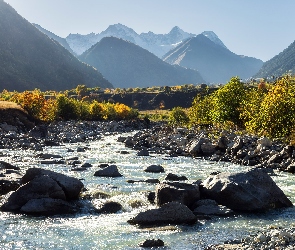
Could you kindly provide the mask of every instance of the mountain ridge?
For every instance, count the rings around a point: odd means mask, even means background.
[[[197,69],[206,81],[212,83],[224,83],[230,80],[231,77],[238,76],[242,78],[242,79],[249,78],[259,70],[263,63],[260,59],[237,55],[229,50],[225,47],[213,42],[209,38],[202,34],[199,34],[198,36],[190,38],[180,44],[163,56],[163,60],[171,64],[193,69]]]
[[[196,70],[186,69],[179,66],[173,66],[163,61],[150,52],[132,43],[119,38],[111,37],[106,37],[94,45],[88,50],[82,54],[79,58],[86,63],[100,69],[103,75],[116,87],[120,88],[141,87],[164,86],[180,85],[190,83],[203,83],[204,81],[200,75]]]
[[[37,88],[43,90],[64,90],[74,88],[80,84],[84,84],[90,87],[111,87],[112,85],[96,70],[80,61],[66,49],[56,41],[51,39],[22,17],[8,4],[2,0],[0,3],[0,32],[1,36],[0,43],[0,86],[2,89],[22,91]]]
[[[108,28],[100,33],[91,33],[86,35],[74,34],[69,34],[65,39],[76,54],[80,55],[96,43],[100,41],[104,37],[112,36],[126,40],[131,42],[145,49],[146,49],[160,58],[179,43],[191,37],[196,36],[195,34],[189,33],[184,31],[177,26],[172,28],[169,33],[165,34],[156,34],[150,31],[146,33],[142,33],[138,34],[131,28],[119,23],[119,24],[108,25]],[[213,31],[204,31],[209,38],[221,45],[225,46],[222,42]]]

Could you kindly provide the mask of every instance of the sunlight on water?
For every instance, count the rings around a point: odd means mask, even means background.
[[[170,157],[166,155],[153,155],[149,157],[136,157],[136,151],[126,148],[123,143],[117,143],[117,136],[103,137],[100,141],[84,144],[69,144],[58,147],[48,147],[43,151],[47,153],[58,154],[65,159],[78,156],[80,161],[90,163],[94,166],[82,172],[71,171],[69,166],[65,164],[42,165],[39,158],[33,157],[37,154],[32,151],[20,151],[14,152],[2,150],[7,156],[0,159],[10,161],[12,154],[17,165],[24,169],[35,166],[53,170],[81,179],[88,190],[102,191],[112,196],[109,200],[119,202],[123,207],[123,211],[116,214],[106,215],[98,215],[86,213],[73,216],[59,217],[35,217],[5,213],[0,213],[0,249],[139,249],[138,244],[148,238],[161,238],[170,249],[202,249],[211,244],[221,243],[227,240],[239,239],[269,226],[294,226],[295,217],[294,208],[273,211],[263,214],[244,214],[226,218],[215,218],[205,221],[200,221],[193,226],[174,226],[169,228],[147,229],[140,229],[127,223],[127,221],[139,212],[153,207],[148,202],[146,196],[148,192],[155,190],[155,185],[143,182],[128,183],[127,180],[138,180],[156,179],[163,180],[169,172],[187,177],[192,182],[205,179],[210,173],[218,171],[234,172],[248,169],[245,167],[228,163],[214,163],[202,160],[183,157]],[[295,203],[295,176],[287,173],[277,173],[273,178],[291,200]],[[116,164],[123,177],[117,178],[106,178],[93,176],[100,163]],[[145,168],[152,164],[161,164],[165,169],[165,173],[156,174],[143,172]],[[76,152],[78,147],[87,147],[86,152]],[[97,204],[103,203],[103,199],[95,199],[92,203]],[[139,207],[132,205],[139,203]],[[70,153],[68,149],[75,151]],[[119,152],[127,151],[123,154]]]

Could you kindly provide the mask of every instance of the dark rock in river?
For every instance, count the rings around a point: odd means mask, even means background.
[[[208,177],[202,184],[201,193],[205,197],[216,200],[220,204],[234,210],[249,212],[261,212],[269,209],[276,208],[288,207],[292,206],[292,203],[266,172],[261,169],[254,169],[247,172],[235,173],[223,173]]]
[[[108,166],[102,169],[95,172],[94,176],[105,177],[122,177],[122,175],[120,174],[116,165],[112,165]]]
[[[165,171],[163,167],[159,165],[151,165],[147,167],[144,171],[146,172],[159,173],[163,173]]]
[[[191,184],[174,182],[168,182],[157,185],[156,192],[156,196],[157,204],[158,206],[162,206],[164,204],[172,201],[176,201],[190,207],[197,201],[200,199],[200,194],[199,187],[200,186]]]
[[[179,176],[175,174],[170,173],[169,172],[165,178],[165,180],[172,181],[183,181],[188,179],[184,176]]]
[[[122,210],[122,206],[121,204],[117,202],[110,201],[108,202],[107,202],[101,207],[96,211],[99,213],[108,214],[112,213],[116,213],[121,210]]]
[[[155,239],[148,239],[138,245],[141,247],[145,248],[149,248],[160,247],[164,246],[164,242],[162,240],[158,239],[157,240]]]
[[[34,168],[32,169],[28,169],[25,175],[22,179],[22,186],[10,195],[0,209],[3,211],[19,212],[24,213],[42,215],[50,215],[76,212],[76,207],[69,202],[71,200],[77,199],[83,187],[83,183],[75,178],[66,176],[52,171]]]
[[[178,224],[194,224],[197,220],[196,216],[193,213],[188,207],[178,202],[170,202],[160,207],[160,208],[148,210],[140,213],[133,218],[128,221],[128,223],[133,224],[135,224],[143,226],[153,225],[158,226],[156,225]]]
[[[32,180],[37,176],[41,176],[43,175],[48,176],[56,182],[58,183],[58,184],[63,190],[66,196],[67,201],[68,200],[73,200],[78,199],[80,193],[84,185],[81,181],[73,177],[66,176],[66,175],[58,173],[48,170],[37,168],[32,168],[27,170],[25,175],[22,178],[22,184],[26,184],[28,182]]]

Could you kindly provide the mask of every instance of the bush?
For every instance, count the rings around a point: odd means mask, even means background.
[[[180,107],[176,107],[172,109],[169,116],[169,122],[170,124],[183,126],[188,124],[189,119],[185,111]]]

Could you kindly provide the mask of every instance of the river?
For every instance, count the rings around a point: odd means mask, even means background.
[[[64,159],[76,156],[83,162],[92,163],[93,167],[81,172],[70,171],[70,166],[63,164],[54,164],[45,165],[40,163],[40,159],[35,157],[37,152],[29,150],[0,150],[0,160],[10,162],[24,169],[31,167],[40,167],[58,172],[81,179],[87,189],[101,191],[111,195],[110,200],[120,202],[124,210],[115,214],[104,215],[94,214],[87,211],[71,216],[35,217],[24,215],[0,212],[0,249],[114,249],[140,249],[138,244],[148,238],[162,239],[165,243],[166,249],[203,249],[208,245],[222,243],[228,240],[240,239],[270,226],[295,227],[295,208],[282,209],[261,214],[243,214],[222,218],[215,217],[210,220],[201,220],[192,226],[177,226],[141,229],[126,222],[141,211],[153,208],[147,200],[146,195],[149,191],[155,191],[155,184],[140,182],[130,183],[126,180],[143,180],[153,178],[164,180],[168,172],[186,176],[192,182],[206,179],[211,172],[218,171],[234,172],[244,170],[248,167],[226,163],[218,163],[184,157],[170,157],[166,155],[153,155],[146,157],[140,157],[136,155],[136,151],[125,147],[123,143],[116,142],[119,135],[103,136],[101,140],[87,143],[73,144],[66,144],[62,146],[46,147],[44,153],[60,154]],[[275,172],[273,179],[293,203],[295,202],[295,175],[283,172]],[[97,166],[102,163],[115,163],[123,177],[116,178],[94,177],[94,172],[98,170]],[[144,168],[153,164],[161,164],[165,169],[165,173],[144,173]],[[89,147],[85,152],[77,152],[77,147]],[[96,204],[102,203],[101,199],[95,199]],[[142,205],[138,207],[131,206],[136,203]]]

